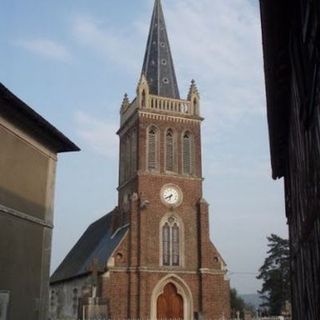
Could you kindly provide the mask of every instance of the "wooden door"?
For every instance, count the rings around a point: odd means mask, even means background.
[[[178,293],[176,287],[171,283],[169,283],[165,286],[163,294],[158,297],[157,304],[157,320],[183,320],[184,316],[183,305],[183,299]]]

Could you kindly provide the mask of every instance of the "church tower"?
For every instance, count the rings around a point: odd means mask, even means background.
[[[149,35],[142,70],[136,92],[136,96],[131,102],[125,94],[120,111],[120,127],[118,131],[120,146],[118,205],[113,211],[91,224],[51,277],[50,302],[50,319],[57,320],[64,318],[73,319],[88,319],[87,315],[109,319],[140,319],[144,320],[173,319],[188,320],[199,319],[214,320],[229,319],[230,314],[229,297],[229,282],[226,278],[226,264],[209,238],[209,218],[208,205],[203,197],[202,186],[203,180],[201,164],[201,134],[200,95],[193,80],[186,99],[180,98],[164,17],[160,0],[155,0]]]
[[[200,115],[200,97],[194,80],[191,84],[187,99],[181,99],[179,91],[162,8],[161,1],[156,0],[154,7],[142,70],[135,97],[131,102],[125,94],[120,111],[121,122],[118,134],[120,139],[119,194],[118,215],[114,215],[113,224],[114,231],[129,225],[128,236],[119,248],[120,255],[115,260],[115,270],[126,270],[127,282],[123,278],[121,283],[126,283],[120,296],[127,298],[127,307],[120,306],[116,298],[114,304],[115,312],[124,318],[137,319],[193,319],[198,316],[204,319],[222,319],[229,316],[229,282],[225,279],[226,271],[224,262],[209,238],[208,205],[203,198],[202,188],[201,147],[201,123],[203,119]],[[115,290],[119,291],[119,285],[114,281]]]

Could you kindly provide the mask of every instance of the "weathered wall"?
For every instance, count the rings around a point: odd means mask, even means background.
[[[50,286],[49,304],[49,320],[60,320],[62,319],[67,320],[75,320],[79,319],[78,316],[79,298],[86,295],[86,291],[91,296],[91,286],[92,282],[90,277],[85,276],[80,278],[64,282],[59,284],[55,284]]]
[[[0,290],[10,290],[10,300],[8,316],[8,320],[26,320],[45,319],[47,308],[48,289],[53,210],[53,200],[56,160],[56,156],[51,152],[20,130],[0,117],[0,262]]]

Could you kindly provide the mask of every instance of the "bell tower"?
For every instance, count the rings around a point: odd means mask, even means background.
[[[229,282],[225,279],[226,269],[224,261],[209,238],[208,204],[203,198],[202,190],[201,143],[201,124],[204,119],[200,115],[200,95],[193,79],[186,99],[181,99],[175,72],[161,1],[155,0],[153,12],[142,70],[136,91],[136,97],[132,100],[125,94],[120,111],[120,128],[118,132],[120,143],[118,199],[118,212],[113,218],[113,230],[117,230],[129,225],[128,237],[120,249],[127,252],[127,259],[116,262],[115,268],[125,268],[128,276],[128,292],[126,310],[120,315],[132,319],[156,319],[160,318],[193,319],[195,316],[214,319],[229,316]]]

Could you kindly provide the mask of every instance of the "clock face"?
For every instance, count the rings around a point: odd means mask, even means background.
[[[163,187],[161,194],[162,199],[165,204],[170,205],[178,205],[181,201],[181,194],[180,190],[176,187],[172,185],[168,185],[168,186]]]

